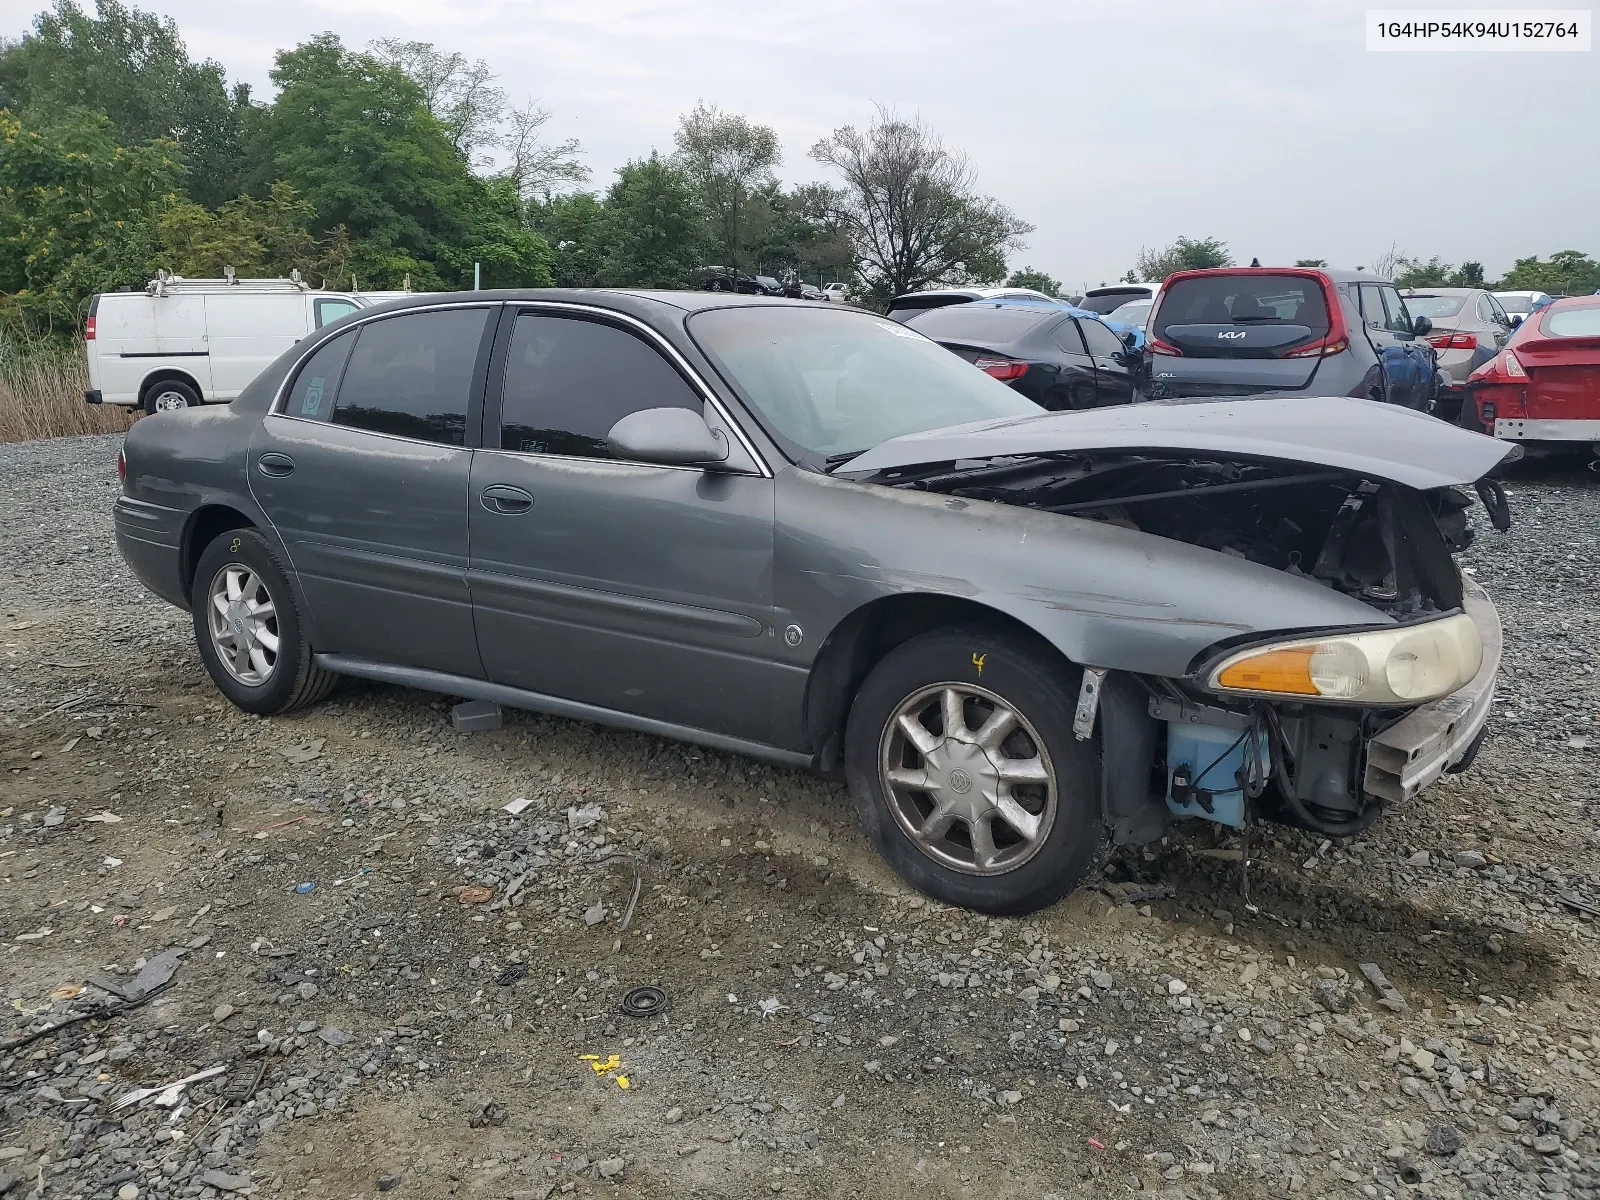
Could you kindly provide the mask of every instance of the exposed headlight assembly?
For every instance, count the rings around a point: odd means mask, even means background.
[[[1401,628],[1285,642],[1249,648],[1226,657],[1208,673],[1207,686],[1217,692],[1366,705],[1416,705],[1454,693],[1474,678],[1482,662],[1482,645],[1476,625],[1466,614],[1457,615]]]

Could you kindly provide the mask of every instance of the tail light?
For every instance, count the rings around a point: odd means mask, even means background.
[[[116,467],[119,481],[125,482],[127,475],[127,464],[124,450],[120,449],[116,461]]]
[[[1175,346],[1157,337],[1149,336],[1147,340],[1149,348],[1153,353],[1171,356],[1183,356],[1183,352]]]
[[[1469,333],[1441,331],[1427,337],[1428,343],[1437,350],[1456,349],[1475,349],[1477,345],[1476,335]]]
[[[84,330],[84,336],[86,341],[93,341],[96,337],[96,315],[90,314],[86,320]]]
[[[997,380],[1006,382],[1018,379],[1024,376],[1029,368],[1027,363],[1010,359],[982,357],[975,360],[975,366]]]
[[[1349,346],[1348,338],[1343,336],[1335,338],[1330,336],[1307,346],[1286,352],[1281,357],[1290,358],[1323,357],[1335,355],[1344,352]]]
[[[1469,376],[1469,383],[1493,384],[1526,383],[1528,379],[1528,373],[1514,352],[1509,348],[1502,351]]]

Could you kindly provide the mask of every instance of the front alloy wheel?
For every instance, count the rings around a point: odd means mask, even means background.
[[[896,822],[920,850],[942,866],[973,875],[997,875],[1018,868],[1036,856],[1048,837],[1056,814],[1056,782],[1048,751],[1030,723],[988,688],[947,681],[919,689],[899,704],[881,739],[880,769],[883,791]]]
[[[879,852],[907,883],[946,903],[998,914],[1024,914],[1051,904],[1076,886],[1103,861],[1108,839],[1099,804],[1099,762],[1094,742],[1075,739],[1072,728],[1080,672],[1049,645],[1021,631],[956,625],[912,638],[886,653],[867,674],[851,704],[844,737],[844,770],[867,832]]]

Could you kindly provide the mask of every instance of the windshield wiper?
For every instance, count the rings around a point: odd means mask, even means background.
[[[832,454],[825,457],[823,461],[826,473],[831,473],[851,460],[865,453],[868,448],[866,448]]]

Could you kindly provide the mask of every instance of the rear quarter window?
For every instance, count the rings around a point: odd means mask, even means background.
[[[1060,311],[1044,311],[1012,304],[1002,306],[970,303],[943,307],[919,313],[905,320],[906,325],[935,340],[973,342],[984,344],[1010,343],[1020,339],[1037,326],[1060,315]]]
[[[1157,336],[1165,336],[1167,329],[1173,325],[1274,323],[1306,326],[1316,338],[1329,333],[1329,316],[1321,282],[1315,278],[1292,276],[1208,274],[1172,282],[1164,292],[1156,318]]]
[[[1541,323],[1541,332],[1547,336],[1560,338],[1573,337],[1593,338],[1600,337],[1600,306],[1548,310]]]

